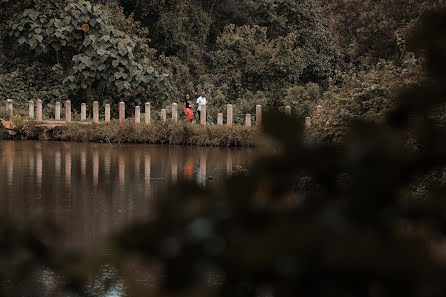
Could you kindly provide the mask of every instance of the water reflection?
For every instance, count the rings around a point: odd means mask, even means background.
[[[151,163],[150,154],[147,152],[144,157],[145,157],[144,162],[144,176],[145,194],[145,198],[149,197],[150,193],[150,187],[151,169]]]
[[[207,148],[137,145],[120,145],[43,142],[13,142],[5,141],[0,143],[0,211],[2,215],[9,215],[20,221],[29,222],[37,218],[51,218],[66,231],[66,245],[76,248],[94,246],[110,232],[118,230],[125,224],[148,217],[158,194],[167,189],[169,184],[179,182],[183,180],[196,183],[202,186],[211,186],[223,177],[232,173],[232,164],[246,166],[252,158],[252,150],[233,150],[214,148]]]

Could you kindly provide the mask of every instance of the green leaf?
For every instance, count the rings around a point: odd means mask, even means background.
[[[48,35],[52,35],[53,34],[55,30],[54,31],[54,27],[48,27],[46,30],[46,34]]]
[[[34,21],[36,21],[39,16],[40,13],[38,11],[34,10],[30,10],[28,14],[29,17]]]
[[[122,73],[120,72],[115,72],[114,75],[115,78],[118,79],[122,77]]]
[[[19,39],[18,42],[20,45],[21,45],[26,42],[26,38],[24,37],[23,37]]]
[[[112,62],[112,66],[116,68],[117,66],[118,68],[119,62],[118,60],[117,60],[113,60]]]
[[[69,25],[71,22],[72,17],[70,16],[65,16],[63,20],[63,22],[65,25]]]
[[[37,41],[42,42],[43,42],[43,36],[41,35],[34,35],[34,37]]]
[[[89,22],[90,25],[92,26],[96,26],[97,22],[96,19],[92,18],[91,18]]]
[[[75,18],[79,18],[81,16],[81,12],[79,10],[75,9],[73,9],[72,11],[71,9],[71,13]]]

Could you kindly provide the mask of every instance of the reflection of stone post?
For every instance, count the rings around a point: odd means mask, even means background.
[[[150,155],[149,153],[145,153],[144,160],[144,165],[145,183],[145,197],[148,197],[150,192],[150,187],[151,169],[151,162]]]
[[[206,154],[204,151],[200,156],[200,171],[201,183],[202,185],[206,185],[207,167],[207,161]]]
[[[319,105],[317,107],[317,112],[319,115],[322,111],[322,107],[323,106]]]
[[[39,196],[41,196],[41,192],[40,192],[43,179],[43,161],[42,152],[40,148],[39,149],[37,152],[36,159],[36,181],[39,187]]]
[[[93,104],[93,123],[98,124],[99,122],[99,103],[98,101],[94,101]]]
[[[42,102],[39,98],[37,101],[36,113],[37,121],[42,121]]]
[[[233,118],[233,108],[231,104],[228,104],[227,107],[227,126],[232,126]]]
[[[72,101],[68,100],[66,102],[66,113],[65,118],[66,116],[66,122],[71,122],[71,102]]]
[[[110,104],[106,104],[105,107],[105,122],[110,122],[111,118],[110,111]]]
[[[84,149],[82,152],[81,150],[80,160],[81,174],[83,178],[86,176],[87,160],[86,152]]]
[[[109,177],[110,173],[111,165],[110,155],[110,151],[108,150],[107,150],[104,155],[104,173],[106,177]]]
[[[151,103],[147,102],[145,104],[145,122],[146,124],[150,124],[151,117],[150,116],[150,104]]]
[[[81,106],[81,121],[85,121],[86,119],[86,103],[82,103]]]
[[[246,127],[251,127],[251,116],[250,114],[246,114],[245,123],[246,123]]]
[[[161,109],[161,118],[162,122],[166,122],[166,109]]]
[[[232,174],[232,157],[230,152],[228,150],[227,155],[226,162],[227,176],[233,175]]]
[[[172,106],[172,118],[173,122],[178,122],[178,105],[177,103],[173,103]]]
[[[123,155],[119,155],[119,165],[118,163],[119,171],[119,183],[122,191],[125,181],[125,163]]]
[[[223,125],[223,115],[222,113],[218,113],[217,118],[217,125]]]
[[[56,102],[55,105],[55,120],[60,120],[61,108],[60,102]]]
[[[13,101],[11,99],[7,99],[6,104],[6,110],[11,116],[13,113]]]
[[[178,165],[176,159],[172,161],[172,179],[173,183],[176,183],[177,181],[178,169]]]
[[[207,120],[206,109],[206,104],[201,104],[200,119],[200,121],[202,125],[206,125]]]
[[[262,112],[261,105],[256,105],[256,126],[259,127],[261,126],[262,118]]]
[[[306,117],[305,120],[305,126],[306,128],[310,128],[311,126],[311,118],[310,117]]]
[[[135,123],[139,124],[140,122],[140,106],[136,106],[135,109]]]
[[[285,106],[285,114],[288,116],[292,115],[291,114],[291,107],[289,106]]]
[[[34,117],[34,101],[29,101],[29,118],[33,119]]]
[[[120,102],[119,105],[119,122],[122,123],[125,119],[125,104],[124,102]]]
[[[98,185],[99,173],[99,155],[97,151],[96,150],[93,154],[93,185],[96,187]]]
[[[72,165],[71,152],[69,151],[68,150],[65,154],[65,177],[66,185],[69,186],[71,185],[71,181]]]

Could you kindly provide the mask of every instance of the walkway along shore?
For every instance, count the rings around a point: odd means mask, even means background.
[[[224,125],[223,113],[217,113],[217,125],[207,125],[206,105],[201,106],[201,115],[200,125],[195,125],[178,120],[178,103],[172,103],[171,110],[171,121],[167,121],[167,109],[161,109],[161,121],[152,121],[150,115],[151,105],[148,101],[144,106],[143,123],[141,123],[141,106],[136,106],[134,112],[134,120],[126,119],[125,114],[126,104],[120,101],[117,121],[112,121],[110,104],[105,104],[103,121],[100,121],[100,110],[98,101],[93,102],[92,119],[87,119],[87,105],[82,102],[81,107],[80,121],[72,121],[71,100],[65,101],[65,119],[61,121],[61,102],[55,102],[54,119],[43,119],[43,107],[41,99],[36,102],[29,100],[28,122],[32,123],[28,129],[25,138],[31,138],[53,140],[104,142],[166,143],[175,144],[229,146],[250,146],[254,144],[253,136],[257,129],[253,129],[251,114],[246,114],[244,125],[234,125],[233,120],[233,106],[229,103],[226,109],[226,125]],[[256,104],[255,127],[260,127],[262,123],[262,106]],[[10,115],[14,115],[13,101],[9,99],[6,102],[6,110]],[[305,122],[305,128],[311,128],[311,117],[306,117]],[[183,139],[186,137],[175,137],[171,134],[185,133],[190,139]],[[130,137],[116,137],[120,132],[124,133],[125,128]],[[285,115],[291,115],[291,107],[285,106]],[[159,137],[144,137],[144,133],[151,135],[156,133]],[[318,114],[322,112],[322,106],[318,105],[317,110]],[[12,132],[15,127],[9,127]],[[175,130],[181,130],[176,133]]]

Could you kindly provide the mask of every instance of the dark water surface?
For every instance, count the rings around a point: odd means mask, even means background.
[[[0,216],[11,217],[20,223],[25,223],[42,218],[52,218],[65,232],[65,244],[71,248],[87,248],[93,246],[105,238],[110,232],[117,231],[127,224],[150,216],[151,206],[162,191],[167,190],[169,185],[183,179],[189,180],[204,186],[209,186],[220,181],[239,167],[248,166],[255,152],[251,149],[233,149],[148,145],[121,145],[78,143],[40,142],[22,142],[0,141]]]

